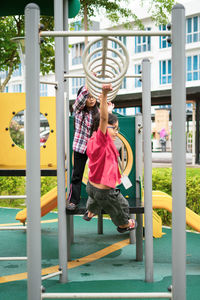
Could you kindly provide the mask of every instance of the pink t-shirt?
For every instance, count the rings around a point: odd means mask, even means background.
[[[87,154],[89,158],[89,181],[94,183],[101,184],[108,186],[115,189],[117,183],[120,183],[121,177],[118,166],[118,158],[119,154],[107,130],[106,134],[103,134],[99,128],[98,131],[93,133],[92,137],[89,139],[87,147]]]

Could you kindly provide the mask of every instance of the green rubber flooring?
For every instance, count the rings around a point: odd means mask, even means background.
[[[101,258],[77,267],[68,270],[68,283],[64,284],[59,283],[58,277],[44,281],[43,284],[46,288],[46,292],[160,292],[167,292],[167,287],[172,284],[171,271],[171,230],[167,228],[162,228],[166,234],[160,239],[154,239],[154,283],[147,283],[144,281],[145,275],[144,262],[135,262],[135,245],[128,245]],[[110,220],[104,219],[104,235],[97,235],[97,218],[87,223],[79,216],[74,216],[74,222],[75,232],[74,243],[71,248],[71,261],[89,255],[128,238],[128,234],[120,235]],[[186,259],[187,265],[186,269],[187,275],[187,300],[199,300],[200,298],[200,235],[196,233],[187,232],[187,255]],[[42,268],[58,265],[58,245],[57,222],[45,223],[41,225],[42,229]],[[0,257],[5,256],[26,256],[26,233],[23,231],[0,231]],[[27,298],[27,281],[24,280],[0,283],[0,300],[22,300]],[[26,272],[26,262],[20,261],[0,261],[0,276],[4,276]],[[6,224],[17,223],[15,216],[18,210],[12,209],[0,208],[0,224]],[[50,213],[41,220],[53,220],[57,218],[57,213]]]

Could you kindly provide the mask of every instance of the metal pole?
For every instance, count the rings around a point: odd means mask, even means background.
[[[195,165],[196,159],[196,155],[195,151],[196,145],[195,146],[196,138],[196,103],[194,100],[192,103],[193,107],[192,116],[192,121],[193,125],[192,130],[192,165]]]
[[[172,133],[172,195],[173,201],[172,205],[173,209],[172,214],[172,266],[173,288],[173,300],[186,300],[186,274],[185,276],[186,268],[186,235],[185,231],[186,223],[185,211],[186,199],[186,134],[185,130],[186,112],[186,100],[185,77],[185,18],[185,11],[184,6],[180,4],[176,4],[172,10],[172,122],[173,126]]]
[[[26,6],[25,11],[26,50],[26,122],[27,126],[26,135],[27,146],[26,151],[26,162],[27,166],[26,175],[27,214],[27,254],[28,260],[27,264],[28,278],[28,300],[40,300],[41,284],[41,230],[40,221],[41,217],[40,204],[40,92],[39,80],[40,68],[40,59],[39,40],[38,27],[40,15],[39,7],[35,4],[31,3]]]
[[[136,234],[135,230],[131,231],[130,230],[129,236],[130,240],[130,244],[136,244]],[[135,214],[130,214],[130,218],[135,220],[136,219]]]
[[[145,280],[148,282],[153,282],[153,235],[152,212],[152,163],[151,140],[151,94],[150,90],[151,86],[151,74],[150,63],[149,59],[143,59],[142,64],[142,99],[143,121],[143,126],[144,148],[144,198],[145,220]]]
[[[65,80],[64,88],[65,92],[65,147],[66,155],[67,183],[67,197],[68,197],[70,189],[70,136],[70,128],[69,113],[70,115],[69,106],[69,79]],[[66,217],[67,219],[67,223],[66,221],[67,227],[67,256],[68,260],[70,259],[70,255],[71,243],[73,242],[74,236],[73,216],[67,215]],[[64,79],[69,72],[69,59],[68,52],[69,48],[68,37],[64,37]],[[63,20],[64,24],[64,31],[68,30],[68,0],[64,0],[64,10],[63,8],[64,16]]]
[[[142,146],[142,116],[141,114],[137,114],[135,120],[135,134],[136,138],[135,145],[136,155],[135,153],[136,169],[136,201],[137,206],[141,204],[141,199],[139,198],[143,196],[141,195],[140,194],[140,179],[142,180],[143,159]],[[136,218],[138,225],[137,229],[136,230],[136,260],[139,261],[143,261],[143,215],[141,214],[137,214]]]
[[[56,124],[57,146],[57,179],[58,201],[58,224],[59,246],[59,265],[62,269],[62,274],[60,277],[60,281],[63,283],[67,282],[67,244],[66,219],[65,206],[66,208],[65,181],[65,155],[64,132],[64,78],[63,80],[64,72],[64,55],[63,38],[56,37],[55,40],[55,79],[58,83],[56,91]],[[63,0],[54,0],[54,12],[55,30],[63,30]]]

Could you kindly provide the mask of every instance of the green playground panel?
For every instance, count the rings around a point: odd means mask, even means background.
[[[129,198],[132,203],[133,199],[135,204],[136,194],[136,174],[135,153],[135,117],[133,116],[122,116],[118,114],[118,118],[120,130],[120,133],[126,140],[129,144],[132,151],[133,157],[133,163],[128,176],[132,183],[132,187],[126,190],[122,184],[118,186],[123,195],[127,198]],[[70,117],[70,168],[71,172],[70,177],[71,177],[73,165],[72,164],[72,148],[74,132],[74,117]],[[82,183],[81,196],[81,198],[87,198],[86,188],[86,184]]]
[[[10,0],[6,1],[1,1],[0,17],[1,16],[22,15],[24,15],[24,11],[27,4],[31,3],[32,2],[29,0],[17,0],[19,1],[13,0]],[[52,0],[34,0],[33,2],[39,6],[41,15],[54,16],[54,1]],[[78,13],[80,9],[80,0],[69,0],[69,5],[68,3],[69,8],[68,15],[69,18],[74,18]]]

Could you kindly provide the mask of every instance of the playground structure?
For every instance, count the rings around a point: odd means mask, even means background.
[[[62,24],[68,18],[63,18],[63,11],[67,11],[67,1],[64,1],[64,10],[62,1],[55,1],[55,32],[41,32],[40,36],[55,36],[56,80],[57,84],[56,97],[57,163],[58,186],[59,248],[59,264],[61,268],[59,272],[61,282],[67,282],[67,263],[66,259],[67,247],[66,237],[65,192],[65,167],[64,132],[64,116],[63,109],[65,87],[63,80],[67,62],[64,68],[64,50],[62,37],[75,36],[93,36],[146,35],[163,35],[172,36],[172,101],[173,131],[173,184],[172,188],[173,194],[173,284],[173,290],[167,293],[147,293],[142,296],[146,298],[159,297],[180,300],[185,300],[185,127],[185,24],[184,7],[180,5],[175,5],[172,11],[172,32],[133,32],[128,31],[102,32],[67,32],[62,30],[67,27]],[[41,241],[40,218],[40,154],[39,131],[40,120],[39,95],[39,41],[38,28],[40,11],[37,5],[29,4],[25,10],[26,40],[26,59],[27,63],[26,76],[26,100],[27,134],[27,147],[26,151],[27,173],[27,231],[28,245],[27,249],[28,263],[28,300],[34,300],[56,297],[47,293],[41,293]],[[144,197],[146,230],[145,235],[145,266],[147,271],[145,281],[153,282],[152,212],[151,155],[150,79],[150,63],[147,59],[142,62],[143,110],[144,156]],[[97,294],[86,294],[83,298],[112,298],[113,293]],[[140,297],[137,293],[114,295],[116,297],[125,298],[129,297],[134,298]],[[62,298],[78,297],[77,295],[63,294]],[[68,148],[67,155],[68,159],[67,170],[70,171]],[[135,124],[138,132],[142,122]],[[67,126],[67,137],[69,137],[69,126]],[[67,104],[67,118],[69,115],[69,108]],[[68,229],[71,222],[68,217]],[[139,229],[142,224],[139,217]],[[70,125],[68,117],[66,124]],[[138,148],[135,153],[141,153]],[[69,140],[66,145],[69,147]],[[136,179],[138,174],[136,169]],[[66,184],[69,185],[69,179]],[[136,185],[136,194],[138,187]],[[137,231],[137,235],[141,233]]]
[[[102,84],[107,82],[112,83],[112,92],[109,93],[107,97],[108,101],[113,100],[116,96],[121,84],[124,77],[127,71],[129,63],[129,56],[127,52],[126,48],[123,43],[119,40],[115,38],[111,37],[103,37],[94,40],[87,45],[84,51],[82,60],[83,62],[83,66],[86,76],[86,81],[89,91],[98,99],[101,93],[102,88]],[[115,43],[121,50],[121,52],[111,47],[110,42]],[[92,50],[93,46],[98,43],[101,43],[101,46],[96,48]]]

